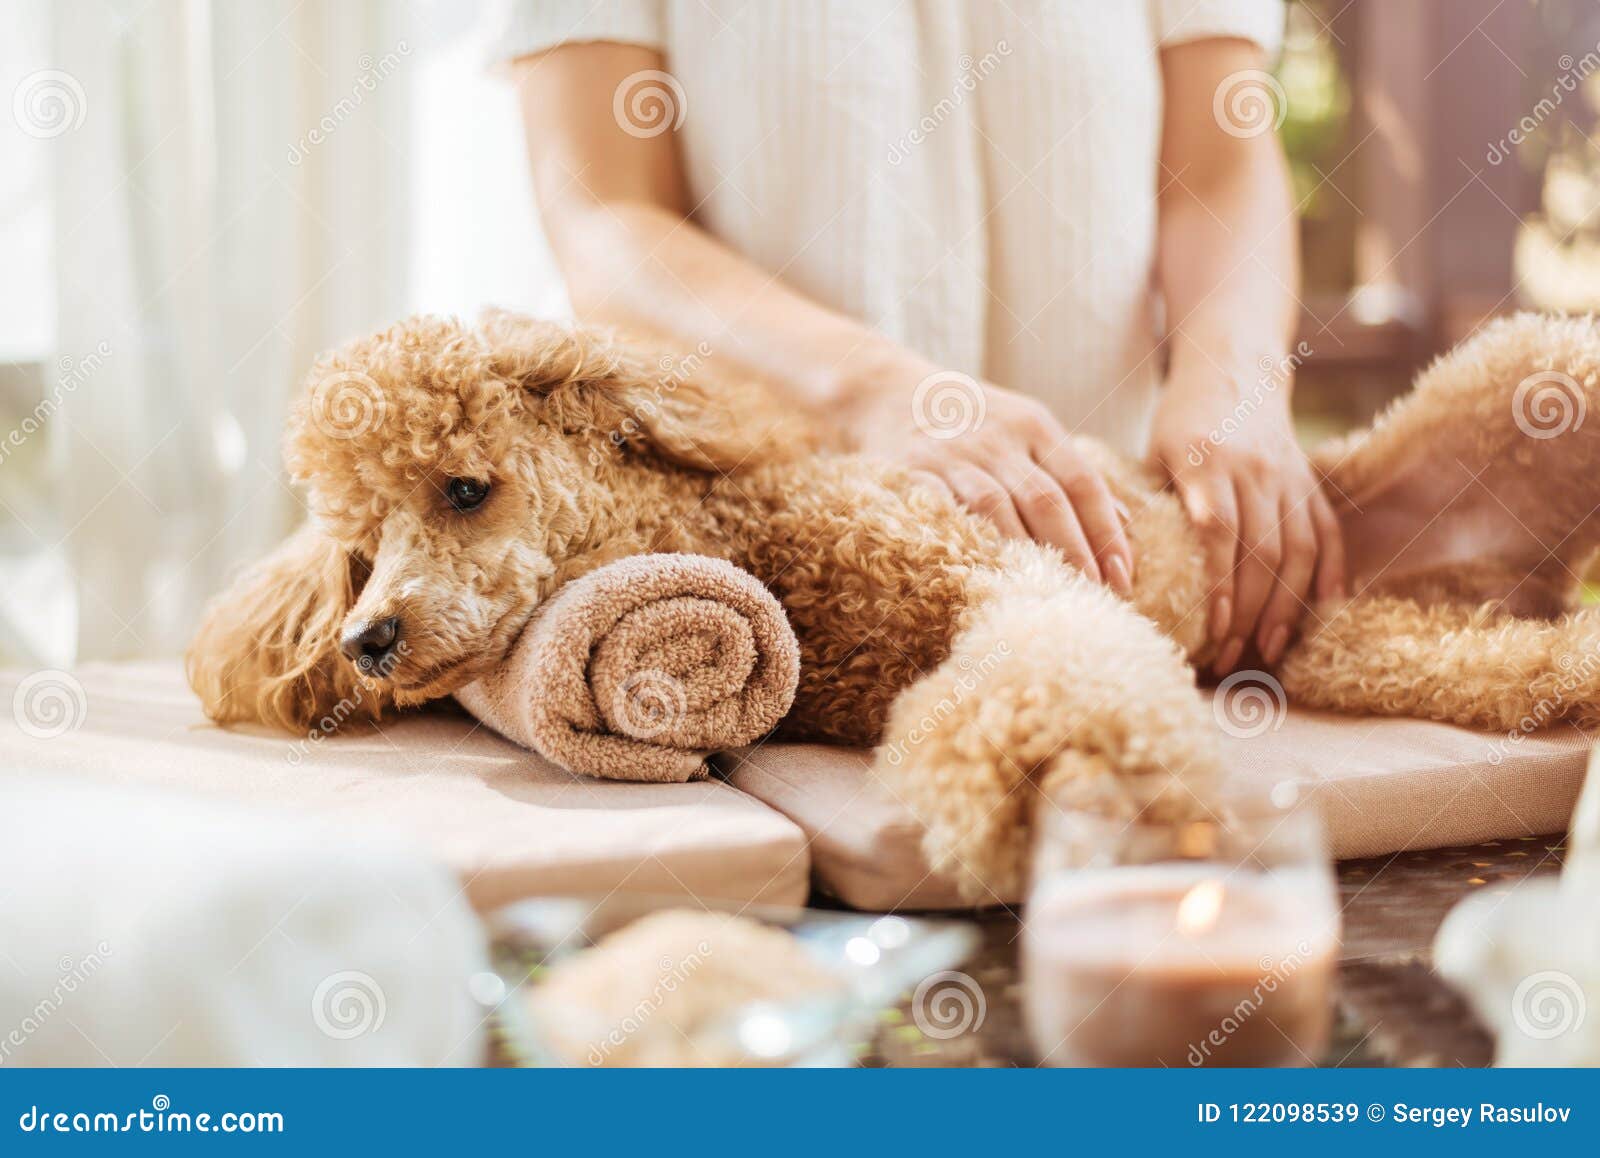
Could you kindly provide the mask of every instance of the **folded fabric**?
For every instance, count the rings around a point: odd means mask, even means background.
[[[1352,717],[1292,708],[1258,728],[1218,730],[1231,790],[1319,810],[1335,857],[1360,857],[1564,830],[1582,784],[1589,742],[1579,729],[1564,725],[1512,736],[1413,719]],[[921,849],[923,828],[910,806],[871,771],[869,752],[811,744],[766,744],[718,758],[729,783],[784,813],[808,835],[816,885],[854,907],[873,910],[962,907],[953,882],[930,871]],[[1019,902],[1021,896],[992,896],[991,904]]]
[[[385,839],[450,868],[469,902],[481,912],[527,896],[627,890],[775,904],[800,904],[807,892],[809,860],[799,828],[768,807],[716,780],[671,785],[604,781],[566,771],[448,708],[397,714],[376,725],[357,719],[296,736],[258,726],[220,727],[207,721],[177,662],[89,664],[69,672],[0,671],[0,743],[0,779],[15,768],[32,767],[62,780],[87,776],[131,787],[154,785],[243,805],[269,825],[287,812],[324,821],[330,853],[368,839]]]
[[[499,669],[457,693],[456,699],[483,723],[568,770],[605,778],[665,782],[701,778],[710,752],[750,743],[772,730],[792,705],[799,674],[799,648],[781,605],[756,578],[721,560],[682,553],[628,557],[569,582],[539,611]]]

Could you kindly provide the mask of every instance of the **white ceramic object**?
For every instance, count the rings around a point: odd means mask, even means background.
[[[1467,996],[1496,1037],[1497,1066],[1600,1066],[1600,753],[1598,749],[1590,762],[1587,780],[1572,819],[1566,866],[1558,879],[1528,880],[1511,890],[1476,894],[1457,905],[1441,927],[1434,945],[1435,968]]]
[[[6,770],[0,774],[0,1066],[335,1066],[481,1064],[487,1045],[482,1011],[471,998],[470,983],[489,968],[483,931],[452,874],[397,845],[380,845],[285,814],[252,810],[150,786],[136,788]]]

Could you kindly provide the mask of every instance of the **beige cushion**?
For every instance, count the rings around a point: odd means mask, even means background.
[[[1355,718],[1291,709],[1279,727],[1254,736],[1220,735],[1234,786],[1307,802],[1321,810],[1335,856],[1346,858],[1564,830],[1582,784],[1588,745],[1578,729],[1562,726],[1509,741],[1506,736],[1418,720]],[[729,782],[792,818],[810,837],[815,883],[849,904],[868,909],[955,907],[961,902],[951,882],[929,874],[920,850],[920,829],[908,808],[871,774],[866,754],[857,750],[769,743],[720,758]]]
[[[809,865],[803,835],[793,822],[722,783],[650,784],[595,780],[571,774],[476,725],[463,715],[408,715],[377,726],[355,722],[316,742],[258,728],[222,729],[206,721],[176,664],[89,664],[66,677],[58,673],[0,672],[0,771],[29,767],[64,774],[93,774],[120,782],[157,784],[273,809],[313,814],[356,833],[395,837],[453,868],[479,910],[531,894],[602,893],[618,889],[797,904],[806,897]]]
[[[1424,720],[1350,717],[1328,713],[1290,710],[1280,728],[1254,737],[1223,736],[1224,751],[1234,783],[1271,792],[1291,785],[1320,808],[1334,854],[1341,858],[1375,856],[1405,850],[1475,843],[1493,839],[1565,831],[1583,783],[1590,745],[1582,731],[1567,725],[1544,729],[1510,741],[1505,733],[1480,731]]]

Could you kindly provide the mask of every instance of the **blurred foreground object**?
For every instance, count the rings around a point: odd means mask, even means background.
[[[0,789],[0,928],[0,1064],[42,1066],[407,1065],[480,1064],[485,1054],[482,1014],[469,996],[469,981],[488,968],[483,934],[452,874],[423,860],[275,813],[238,809],[174,793],[8,773]]]
[[[973,928],[963,922],[712,901],[690,908],[681,899],[616,890],[602,897],[542,897],[507,906],[488,918],[501,983],[482,998],[497,1014],[500,1048],[507,1059],[523,1066],[741,1066],[830,1067],[850,1065],[889,1007],[908,992],[917,1029],[936,1040],[956,1037],[982,1024],[987,998],[973,977],[956,970],[977,945]]]
[[[1496,1066],[1600,1066],[1600,750],[1591,759],[1587,783],[1572,820],[1568,860],[1559,879],[1528,880],[1509,893],[1479,893],[1460,903],[1447,918],[1435,942],[1436,969],[1463,991],[1496,1035]]]

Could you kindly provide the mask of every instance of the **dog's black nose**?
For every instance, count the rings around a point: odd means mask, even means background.
[[[400,621],[397,616],[380,619],[358,622],[345,631],[340,640],[341,650],[363,673],[385,677],[400,634]]]

